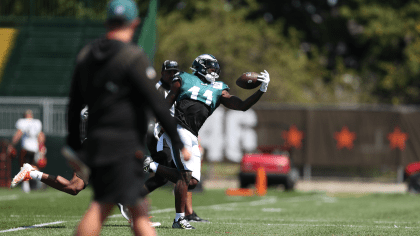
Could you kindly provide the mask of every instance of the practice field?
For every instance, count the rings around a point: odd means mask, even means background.
[[[372,194],[361,194],[313,192],[284,192],[272,189],[263,197],[226,197],[224,190],[206,190],[201,193],[194,193],[193,201],[195,210],[202,218],[209,219],[212,223],[191,223],[197,229],[189,231],[171,228],[174,215],[174,197],[170,188],[163,188],[154,192],[150,196],[152,220],[161,222],[163,226],[156,228],[158,235],[300,235],[420,235],[420,201],[419,196],[404,193]],[[89,204],[92,190],[88,188],[77,196],[72,196],[62,193],[50,188],[46,190],[25,194],[18,188],[12,190],[0,189],[0,235],[72,235],[77,224]],[[110,219],[105,223],[101,235],[131,235],[129,225],[116,208]]]

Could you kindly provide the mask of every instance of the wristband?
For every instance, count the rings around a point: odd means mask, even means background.
[[[267,91],[268,85],[269,84],[263,83],[260,88],[260,92],[261,91],[265,93]]]

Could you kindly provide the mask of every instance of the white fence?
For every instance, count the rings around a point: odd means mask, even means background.
[[[0,97],[0,136],[12,136],[16,130],[15,124],[18,119],[23,117],[24,112],[28,109],[32,109],[35,118],[40,119],[43,125],[44,134],[58,136],[66,136],[66,116],[65,118],[68,100],[67,98],[25,97]]]

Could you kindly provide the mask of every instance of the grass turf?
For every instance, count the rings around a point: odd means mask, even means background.
[[[174,215],[174,197],[171,189],[165,187],[152,193],[149,198],[151,204],[150,213],[154,216],[151,220],[161,222],[162,226],[155,229],[159,235],[313,235],[420,235],[420,220],[418,210],[420,206],[419,196],[408,194],[331,194],[321,192],[284,192],[269,188],[267,195],[263,197],[232,197],[226,196],[224,190],[206,190],[201,193],[194,193],[193,198],[194,210],[203,218],[208,219],[212,223],[190,223],[197,229],[189,231],[171,228]],[[49,188],[44,191],[34,191],[27,195],[18,188],[13,190],[5,189],[0,189],[0,235],[72,235],[78,223],[89,204],[92,193],[90,187],[76,195],[72,196]],[[101,235],[131,235],[129,224],[119,213],[116,207],[114,212],[104,225]]]

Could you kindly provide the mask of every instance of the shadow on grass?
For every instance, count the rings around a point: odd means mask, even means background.
[[[64,226],[43,226],[41,227],[36,227],[38,228],[51,229],[55,229],[68,228]]]
[[[29,229],[33,228],[38,229],[56,229],[67,228],[64,226],[21,226],[18,228],[24,228]]]
[[[130,225],[125,225],[109,224],[105,224],[107,225],[103,225],[103,227],[130,227]],[[154,228],[158,229],[172,229],[172,227],[164,226],[159,226]]]
[[[130,225],[124,225],[110,224],[105,224],[107,225],[103,225],[103,227],[130,227]]]

